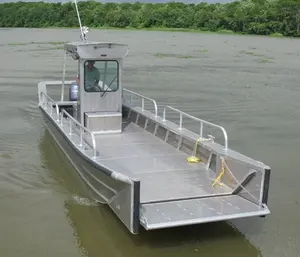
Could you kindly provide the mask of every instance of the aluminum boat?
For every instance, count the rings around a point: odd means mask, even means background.
[[[227,132],[223,127],[196,117],[170,106],[165,106],[159,110],[156,101],[141,94],[122,87],[122,77],[123,61],[129,50],[128,45],[117,43],[79,41],[64,44],[65,57],[78,64],[78,78],[71,81],[65,80],[65,67],[62,81],[41,81],[38,85],[38,105],[44,118],[46,127],[91,192],[94,199],[100,203],[108,205],[131,233],[138,234],[141,228],[149,230],[221,221],[258,216],[263,217],[271,213],[267,206],[270,175],[270,167],[260,162],[235,151],[229,148]],[[197,130],[188,129],[183,123],[187,118],[197,125]],[[59,86],[60,99],[54,99],[49,92]],[[176,114],[179,120],[170,119]],[[65,97],[69,91],[69,99]]]

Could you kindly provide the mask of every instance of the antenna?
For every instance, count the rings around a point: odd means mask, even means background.
[[[89,28],[86,26],[84,26],[82,27],[81,21],[78,8],[77,4],[77,0],[74,0],[76,10],[79,23],[80,29],[81,34],[80,37],[85,44],[87,41],[87,40],[86,36],[89,31]]]

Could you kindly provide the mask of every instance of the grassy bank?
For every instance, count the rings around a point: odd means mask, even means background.
[[[79,8],[83,24],[92,28],[101,28],[110,29],[114,28],[171,31],[211,33],[242,34],[282,36],[289,36],[296,37],[300,36],[299,26],[300,14],[296,11],[300,9],[300,2],[296,0],[243,0],[230,3],[222,4],[209,4],[205,3],[195,4],[187,4],[172,2],[160,4],[134,3],[103,3],[92,1],[78,3]],[[78,23],[74,4],[70,3],[20,2],[14,3],[6,3],[0,4],[0,27],[36,27],[40,28],[55,27],[78,27]]]

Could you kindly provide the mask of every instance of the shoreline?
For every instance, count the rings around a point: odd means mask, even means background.
[[[273,38],[294,39],[298,39],[298,37],[294,37],[284,36],[282,34],[278,33],[274,33],[269,35],[251,34],[242,33],[236,32],[229,30],[223,30],[213,31],[196,29],[180,28],[164,28],[158,27],[144,28],[124,27],[126,28],[112,27],[108,27],[104,26],[106,27],[89,27],[91,31],[92,30],[111,30],[132,31],[143,31],[148,32],[146,31],[163,32],[172,32],[193,33],[205,34],[220,35],[226,35],[243,36],[247,36],[266,37]],[[64,27],[52,26],[48,26],[46,27],[0,27],[0,29],[55,29],[79,29],[79,26],[73,27]]]

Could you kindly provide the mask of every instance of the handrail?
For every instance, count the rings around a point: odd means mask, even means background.
[[[44,100],[43,97],[46,97],[48,101],[49,100],[51,102],[53,103],[51,104],[55,104],[56,108],[57,121],[59,121],[59,109],[58,105],[53,99],[43,92],[41,92],[42,97],[42,101],[44,104]],[[51,106],[50,113],[52,116],[52,111],[53,107]],[[47,103],[48,105],[48,102]]]
[[[169,109],[174,111],[180,113],[180,119],[179,130],[183,129],[182,128],[182,117],[185,116],[194,120],[200,122],[200,136],[202,139],[203,135],[203,124],[206,124],[219,129],[223,132],[224,140],[224,146],[226,151],[228,148],[228,138],[226,130],[223,127],[213,123],[195,117],[182,111],[181,111],[170,106],[165,106],[163,113],[163,121],[167,120],[166,119],[166,109]]]
[[[80,127],[80,146],[84,145],[83,144],[83,131],[84,131],[91,135],[93,148],[93,158],[96,158],[96,142],[94,134],[88,130],[88,129],[83,126],[69,114],[66,110],[62,109],[61,113],[62,117],[64,113],[67,117],[68,117],[70,122],[69,127],[70,127],[69,134],[70,136],[72,133],[72,122]],[[61,125],[63,125],[63,118],[61,118]]]
[[[135,95],[141,98],[142,100],[142,111],[144,111],[144,101],[145,99],[153,103],[155,111],[155,116],[156,118],[158,114],[158,110],[156,101],[152,99],[137,93],[127,89],[123,88],[123,91],[127,92],[131,94],[130,97],[130,103],[132,103],[132,95]]]

